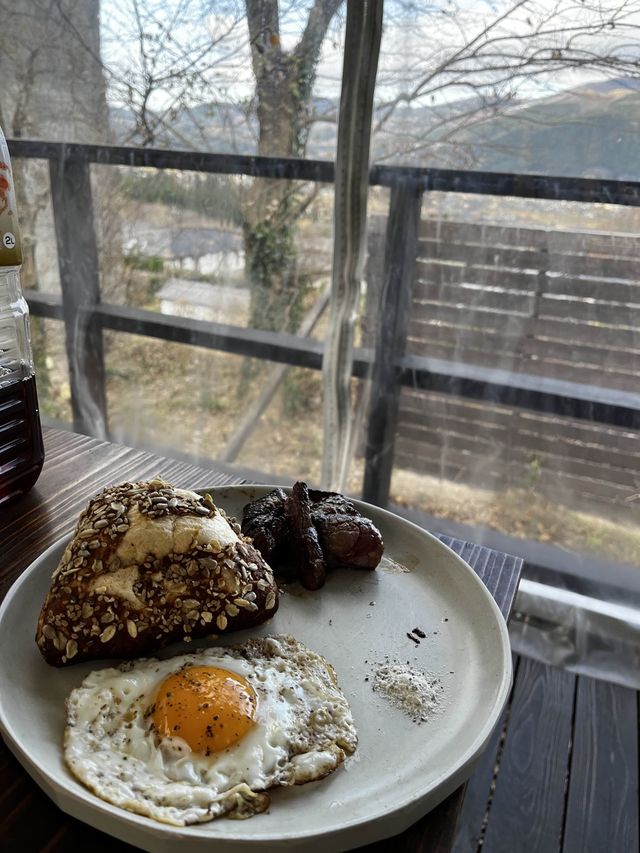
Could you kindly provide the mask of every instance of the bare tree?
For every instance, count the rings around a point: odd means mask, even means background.
[[[103,55],[112,99],[126,108],[130,118],[122,139],[147,146],[158,145],[199,148],[211,145],[209,118],[223,119],[232,140],[239,117],[244,125],[243,138],[254,136],[251,149],[268,156],[304,157],[312,120],[312,95],[318,61],[330,26],[343,0],[295,1],[288,4],[283,17],[277,0],[251,0],[216,3],[214,18],[211,3],[204,0],[120,0],[112,8]],[[301,289],[294,240],[295,223],[311,202],[314,193],[283,181],[254,180],[248,185],[243,204],[246,269],[252,285],[250,324],[275,329],[294,328]],[[286,50],[284,28],[294,16],[301,35],[293,47]],[[239,110],[233,84],[245,93]],[[191,128],[187,137],[183,129],[186,122]],[[232,97],[236,104],[229,110]]]
[[[120,135],[122,142],[146,146],[159,145],[192,148],[207,147],[206,125],[199,119],[195,108],[204,106],[214,110],[221,109],[231,98],[228,88],[238,77],[247,48],[244,4],[238,0],[223,0],[214,4],[207,0],[118,0],[111,5],[109,18],[104,25],[103,61],[112,102],[127,111]],[[179,131],[177,118],[191,118],[192,133],[188,139]]]
[[[38,132],[34,119],[46,108],[47,76],[56,44],[65,42],[71,90],[82,88],[82,80],[106,80],[113,112],[113,131],[119,142],[203,149],[219,143],[222,123],[226,149],[243,148],[253,139],[253,151],[270,156],[305,157],[310,131],[317,121],[335,122],[335,112],[315,112],[313,94],[320,59],[330,33],[339,29],[342,0],[155,0],[113,0],[102,24],[102,44],[97,36],[99,0],[41,0],[13,3],[0,0],[4,24],[0,39],[0,73],[9,66],[18,69],[15,88],[0,95],[8,133],[28,135]],[[574,69],[625,77],[639,76],[640,0],[497,0],[484,4],[450,0],[428,3],[399,0],[387,3],[374,128],[375,159],[399,159],[428,163],[445,151],[450,161],[470,165],[464,132],[474,124],[513,105],[521,93]],[[301,289],[295,250],[294,226],[313,198],[313,191],[281,181],[244,181],[243,227],[247,268],[253,287],[250,323],[269,328],[294,328],[296,301]],[[101,134],[106,112],[101,94],[99,115],[76,107],[83,93],[74,92],[75,109],[57,110],[78,124],[73,137],[89,139]],[[420,123],[406,121],[406,107],[424,107]]]
[[[410,0],[400,0],[387,6],[389,37],[379,76],[379,90],[384,94],[377,106],[377,119],[373,129],[377,160],[404,158],[422,161],[444,151],[449,163],[461,162],[469,165],[465,134],[468,129],[510,109],[523,94],[542,93],[550,83],[569,78],[569,72],[581,72],[618,78],[640,78],[640,3],[636,1],[590,0],[503,0],[485,5],[446,0],[422,8]],[[417,130],[399,120],[403,107],[429,107],[429,119]]]
[[[2,21],[0,32],[0,72],[3,82],[0,98],[6,130],[9,135],[28,136],[63,135],[69,140],[104,141],[108,123],[104,81],[100,62],[99,3],[94,0],[0,0],[0,14]]]
[[[101,142],[105,140],[108,123],[105,89],[99,58],[99,7],[97,2],[85,3],[79,0],[0,0],[0,80],[0,106],[3,128],[7,136],[62,139],[69,141]],[[48,177],[41,164],[26,164],[15,162],[14,167],[25,258],[23,274],[28,286],[37,286],[35,259],[37,220],[49,202]],[[70,30],[69,21],[73,19],[75,33]]]
[[[0,0],[0,81],[0,122],[7,136],[54,139],[69,141],[103,142],[109,129],[104,81],[100,64],[99,4],[93,0]],[[56,271],[50,260],[55,257],[48,169],[42,162],[14,160],[13,166],[23,249],[22,281],[25,287],[51,289]],[[40,392],[46,392],[49,376],[46,358],[45,325],[39,318],[33,318],[31,325]]]
[[[378,90],[379,95],[373,132],[375,159],[474,165],[465,135],[472,126],[510,108],[524,92],[575,69],[615,76],[638,77],[639,0],[499,0],[481,5],[458,0],[427,3],[397,0],[387,3]],[[148,145],[176,144],[180,147],[206,147],[211,144],[205,104],[219,117],[240,88],[242,109],[227,112],[228,144],[233,147],[239,116],[248,122],[241,139],[255,138],[256,153],[273,156],[304,157],[311,129],[316,121],[335,123],[335,111],[315,112],[312,94],[323,47],[343,0],[247,0],[217,4],[214,24],[207,0],[119,0],[110,26],[121,51],[106,50],[111,92],[134,113],[126,138]],[[255,180],[244,196],[244,232],[247,268],[252,282],[251,325],[292,329],[301,282],[296,265],[295,224],[313,197],[313,193],[282,181]],[[283,23],[294,16],[299,33],[295,41],[283,38]],[[406,119],[407,107],[424,107],[420,123]],[[188,135],[178,129],[177,117],[190,118]],[[247,56],[250,50],[252,80],[247,79]]]
[[[255,95],[259,128],[258,153],[271,156],[304,157],[311,123],[312,92],[323,43],[331,22],[343,0],[315,0],[310,9],[301,37],[294,47],[287,51],[282,46],[278,0],[246,0],[253,70],[256,82]],[[311,200],[309,193],[300,191],[283,181],[254,181],[246,199],[244,229],[246,261],[252,285],[250,324],[273,329],[293,328],[300,289],[297,276],[294,237],[294,224]]]

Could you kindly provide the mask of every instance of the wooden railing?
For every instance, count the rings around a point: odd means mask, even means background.
[[[463,362],[492,370],[499,369],[635,393],[640,379],[640,238],[632,234],[574,231],[556,223],[553,229],[474,223],[425,217],[420,223],[416,262],[416,277],[407,329],[407,353]],[[628,498],[640,491],[640,432],[626,432],[606,425],[497,405],[489,401],[471,401],[405,387],[400,394],[393,465],[469,484],[529,486],[548,496],[570,495],[573,508],[633,517],[638,508]],[[378,250],[386,226],[383,217],[370,220],[367,282],[374,302],[381,286],[382,266]]]
[[[502,405],[640,432],[640,394],[635,392],[466,361],[444,351],[434,356],[409,346],[415,282],[429,294],[433,288],[421,278],[432,262],[429,255],[417,265],[421,242],[430,238],[421,231],[420,214],[424,192],[437,191],[640,206],[640,183],[376,166],[370,172],[370,184],[391,189],[381,264],[380,312],[383,318],[369,347],[355,352],[353,375],[371,378],[372,388],[365,451],[364,499],[384,505],[388,499],[403,387]],[[101,299],[90,177],[91,164],[152,167],[328,183],[333,182],[333,164],[326,162],[44,142],[19,139],[8,141],[12,157],[49,160],[62,296],[33,291],[26,294],[33,315],[61,320],[65,323],[74,428],[101,436],[108,435],[102,330],[109,329],[204,347],[291,365],[321,369],[323,345],[309,338],[163,315],[142,309],[105,304]],[[474,255],[466,246],[461,257]]]

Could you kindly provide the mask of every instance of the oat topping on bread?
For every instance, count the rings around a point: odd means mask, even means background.
[[[80,517],[74,534],[56,570],[38,621],[36,641],[46,661],[57,666],[88,659],[133,656],[153,651],[171,642],[251,627],[273,616],[278,604],[277,588],[270,567],[236,525],[213,502],[210,496],[175,488],[158,477],[148,482],[126,483],[110,487],[92,499]]]

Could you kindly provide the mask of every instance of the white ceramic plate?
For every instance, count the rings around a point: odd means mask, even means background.
[[[504,707],[511,681],[511,656],[506,625],[494,600],[469,566],[434,537],[406,520],[367,504],[359,504],[362,512],[372,518],[383,534],[386,555],[377,571],[336,570],[320,592],[291,591],[283,595],[275,619],[255,630],[239,632],[209,645],[239,642],[251,636],[288,632],[331,661],[352,709],[359,736],[358,749],[345,765],[325,780],[290,789],[273,789],[271,811],[242,822],[225,819],[183,828],[162,825],[105,803],[77,782],[65,767],[61,748],[65,697],[92,670],[109,664],[100,661],[59,670],[45,664],[33,640],[38,613],[65,543],[54,544],[25,571],[8,593],[0,611],[0,730],[19,761],[62,810],[100,829],[149,851],[276,851],[341,851],[397,834],[417,820],[468,778]],[[438,712],[419,726],[372,689],[374,670],[386,657],[440,678],[443,690]],[[210,490],[215,502],[240,519],[243,504],[271,488],[236,486]],[[417,627],[427,635],[417,647],[406,634]],[[186,647],[177,643],[161,654],[179,653]],[[203,640],[188,647],[208,645]]]

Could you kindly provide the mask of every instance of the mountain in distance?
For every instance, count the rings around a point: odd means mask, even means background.
[[[467,148],[474,168],[482,170],[639,181],[640,177],[640,149],[637,142],[640,130],[640,80],[607,80],[580,87],[546,98],[524,104],[520,103],[461,132],[456,139],[457,144]]]
[[[257,131],[257,121],[254,115],[248,114],[241,104],[230,103],[206,103],[187,109],[183,108],[175,118],[165,120],[159,127],[152,147],[183,150],[206,151],[223,154],[255,154]],[[140,145],[140,140],[136,131],[134,112],[130,109],[123,107],[110,107],[110,127],[113,135],[121,144]]]
[[[551,96],[528,101],[515,101],[500,109],[483,108],[479,101],[472,99],[431,107],[400,107],[385,131],[373,142],[372,161],[390,164],[492,171],[640,181],[640,79],[613,79],[585,85]],[[224,153],[255,154],[257,133],[256,119],[242,105],[213,103],[198,106],[182,112],[168,129],[158,134],[157,147],[188,148]],[[315,113],[326,118],[313,126],[307,148],[308,159],[333,160],[335,156],[337,103],[323,97],[314,103]],[[117,139],[131,138],[135,126],[131,112],[121,108],[111,110],[111,126]]]
[[[640,180],[640,149],[637,144],[640,127],[640,79],[616,79],[580,86],[552,96],[526,101],[515,101],[497,109],[492,107],[483,108],[476,98],[457,102],[434,109],[426,108],[399,111],[395,128],[391,128],[383,148],[377,150],[387,163],[473,170],[632,180]],[[389,156],[395,138],[405,140],[405,150]],[[430,137],[428,148],[423,141]]]

